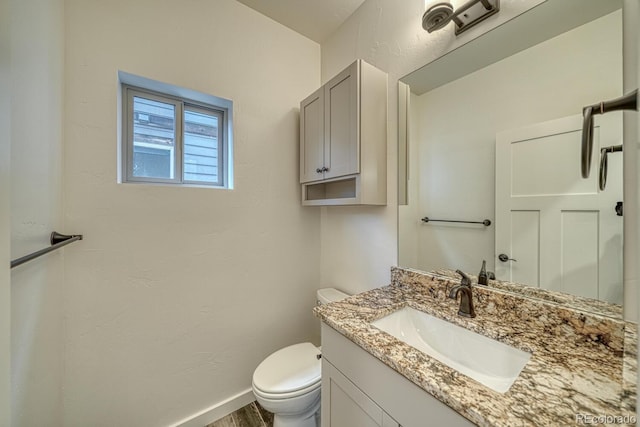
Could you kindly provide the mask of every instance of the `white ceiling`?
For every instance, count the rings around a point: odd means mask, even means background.
[[[339,27],[365,0],[237,0],[240,2],[303,35],[317,42],[321,43]]]

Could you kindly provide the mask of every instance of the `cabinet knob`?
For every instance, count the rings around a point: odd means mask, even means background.
[[[322,173],[324,168],[317,168],[316,171],[318,173]]]
[[[322,170],[324,172],[328,172],[329,170],[329,168],[327,167],[323,167]]]

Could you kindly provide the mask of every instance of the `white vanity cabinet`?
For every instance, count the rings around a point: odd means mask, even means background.
[[[323,412],[321,416],[323,426],[340,427],[401,427],[396,421],[329,362],[325,359],[322,364],[322,404]]]
[[[386,205],[387,95],[387,74],[359,59],[352,64],[300,103],[300,179],[303,205],[348,205],[357,204]]]
[[[322,323],[322,357],[321,426],[326,427],[380,426],[387,427],[428,427],[432,426],[469,427],[474,424],[408,380],[327,325]]]

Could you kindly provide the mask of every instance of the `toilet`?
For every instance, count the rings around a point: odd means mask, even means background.
[[[274,413],[274,427],[317,427],[319,423],[321,372],[320,348],[308,342],[288,346],[273,353],[260,363],[254,372],[252,383],[253,392],[258,403],[266,410]],[[317,304],[325,304],[343,299],[349,296],[333,288],[324,288],[317,291]]]

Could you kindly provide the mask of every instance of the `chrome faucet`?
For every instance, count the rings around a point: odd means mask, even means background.
[[[458,294],[461,292],[462,294],[458,313],[459,315],[472,318],[476,316],[473,303],[472,286],[471,279],[463,272],[459,270],[455,270],[461,277],[461,283],[453,287],[450,291],[449,298],[453,299],[457,299]]]

